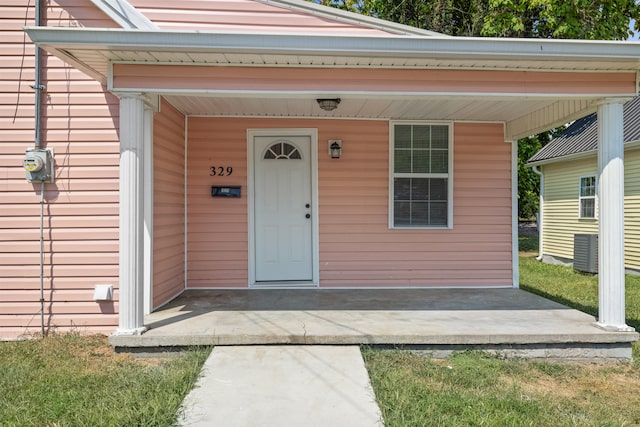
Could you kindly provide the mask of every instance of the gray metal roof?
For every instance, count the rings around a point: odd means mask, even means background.
[[[528,160],[528,163],[537,163],[559,158],[597,150],[598,131],[597,128],[597,115],[594,113],[573,122],[565,131],[565,132],[551,141]],[[624,143],[640,141],[640,96],[639,96],[627,102],[624,106]]]

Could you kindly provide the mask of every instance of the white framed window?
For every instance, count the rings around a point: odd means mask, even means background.
[[[597,184],[597,179],[596,175],[588,175],[579,177],[579,218],[590,219],[596,219],[596,206]]]
[[[390,122],[390,205],[389,228],[451,228],[453,224],[452,194],[453,190],[453,126],[449,123],[421,122]]]

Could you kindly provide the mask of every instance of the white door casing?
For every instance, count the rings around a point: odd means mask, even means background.
[[[248,131],[249,183],[249,286],[318,286],[317,191],[317,141],[315,129],[281,129],[277,130],[252,130]]]

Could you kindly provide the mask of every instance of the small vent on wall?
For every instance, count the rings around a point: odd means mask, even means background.
[[[573,268],[578,271],[590,273],[598,273],[598,234],[574,234],[574,253]]]

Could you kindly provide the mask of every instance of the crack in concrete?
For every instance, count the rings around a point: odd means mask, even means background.
[[[306,324],[303,322],[301,322],[304,333],[303,331],[303,341],[306,345],[307,343],[307,335]]]

